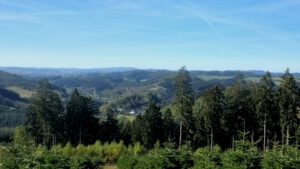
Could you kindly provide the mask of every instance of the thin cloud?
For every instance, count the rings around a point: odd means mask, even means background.
[[[291,8],[300,6],[300,1],[298,0],[281,0],[279,1],[275,1],[264,3],[262,3],[258,5],[253,6],[243,9],[243,11],[248,12],[258,12],[271,13],[276,12],[287,9],[291,10],[289,9]]]

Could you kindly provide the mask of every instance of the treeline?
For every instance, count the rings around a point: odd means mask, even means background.
[[[246,82],[242,75],[237,75],[235,85],[225,88],[219,85],[215,85],[203,93],[197,98],[192,86],[192,80],[188,71],[183,66],[176,75],[174,82],[175,87],[173,104],[162,109],[155,99],[150,100],[147,108],[144,113],[139,115],[132,121],[125,118],[117,119],[115,111],[110,107],[99,114],[98,108],[91,98],[83,96],[76,88],[68,101],[62,101],[59,95],[53,91],[47,81],[41,82],[33,97],[31,106],[27,109],[25,129],[37,144],[42,144],[49,147],[58,144],[65,144],[69,141],[72,145],[83,144],[93,144],[97,139],[103,142],[124,141],[125,145],[133,144],[138,142],[147,148],[152,148],[159,141],[163,146],[176,148],[186,144],[194,149],[201,147],[219,145],[224,149],[234,147],[235,140],[250,141],[252,145],[265,150],[280,145],[293,145],[298,146],[300,139],[299,117],[300,97],[299,85],[288,69],[282,77],[281,83],[277,85],[273,82],[271,74],[267,72],[260,80],[254,83]]]

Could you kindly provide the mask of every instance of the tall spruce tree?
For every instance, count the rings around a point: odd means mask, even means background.
[[[275,84],[272,79],[271,73],[267,72],[257,84],[255,88],[255,91],[254,96],[256,113],[259,124],[259,129],[258,133],[259,135],[263,135],[263,149],[265,152],[266,148],[266,144],[271,140],[268,139],[276,139],[277,120],[279,120],[278,110],[277,107],[275,97]]]
[[[173,116],[170,108],[168,108],[164,111],[163,116],[163,121],[164,133],[164,137],[165,141],[169,142],[170,143],[174,143],[176,137],[175,132],[176,134],[176,124],[175,124]]]
[[[90,98],[82,96],[77,89],[75,89],[72,94],[70,99],[67,105],[66,121],[66,125],[68,141],[69,141],[73,144],[85,144],[92,143],[96,140],[97,136],[97,129],[98,123],[96,118],[95,117],[96,112],[97,114],[97,110],[93,103],[93,102]]]
[[[225,108],[224,96],[219,86],[218,85],[209,89],[203,96],[202,102],[201,105],[201,109],[204,121],[206,132],[206,133],[210,133],[209,137],[208,137],[210,141],[209,142],[210,147],[212,150],[214,143],[214,132],[217,136],[220,134],[221,126],[221,118],[223,115]]]
[[[224,129],[231,135],[232,139],[231,138],[233,147],[234,145],[234,141],[236,137],[238,137],[240,132],[244,133],[242,134],[242,138],[244,141],[248,132],[253,136],[254,132],[256,128],[256,117],[254,107],[253,100],[251,96],[251,90],[249,86],[244,79],[244,76],[241,74],[238,75],[237,75],[235,84],[226,91],[225,96],[226,101],[227,105],[227,110],[225,114],[224,115]]]
[[[297,116],[298,112],[297,108],[299,107],[299,100],[300,102],[299,93],[299,88],[292,74],[289,73],[289,69],[288,68],[282,78],[282,82],[281,83],[278,90],[278,99],[280,114],[280,122],[282,134],[282,145],[284,142],[284,137],[285,139],[285,144],[288,145],[290,144],[291,135],[294,137],[296,133],[297,128],[299,124],[299,120]]]
[[[159,106],[157,106],[155,102],[151,102],[145,112],[143,116],[145,124],[144,123],[145,131],[144,129],[145,134],[143,138],[143,142],[146,147],[151,147],[158,141],[162,142],[164,133],[163,130],[163,125],[162,114]]]
[[[132,139],[134,142],[138,142],[142,143],[145,147],[150,148],[152,148],[157,141],[161,141],[160,142],[164,141],[163,138],[164,134],[163,127],[163,122],[162,115],[160,111],[160,107],[155,104],[157,103],[151,102],[143,115],[138,115],[136,119],[134,121],[132,125]]]
[[[104,142],[110,142],[115,141],[117,140],[120,133],[118,122],[117,118],[114,112],[114,110],[108,109],[108,111],[104,113],[103,117],[100,120],[99,128],[100,132],[100,140]]]
[[[207,146],[207,138],[206,136],[208,135],[206,131],[204,120],[203,111],[202,112],[203,95],[201,95],[195,102],[193,109],[193,112],[195,120],[195,126],[193,140],[193,148],[195,148]]]
[[[26,114],[26,128],[27,132],[31,135],[38,144],[42,144],[46,146],[54,145],[58,142],[62,142],[64,137],[64,122],[65,116],[63,107],[59,95],[53,91],[53,86],[46,80],[42,80],[39,84],[38,88],[33,96],[31,105],[30,105]]]
[[[192,134],[191,129],[192,129],[193,121],[193,112],[194,96],[194,92],[192,88],[192,81],[189,73],[186,68],[187,67],[182,67],[177,74],[175,78],[175,102],[174,100],[175,111],[176,117],[179,123],[179,147],[181,146],[183,141],[183,137],[187,138],[191,138]]]

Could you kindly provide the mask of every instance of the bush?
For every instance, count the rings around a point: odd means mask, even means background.
[[[137,165],[138,161],[138,157],[134,155],[130,155],[126,154],[126,155],[121,156],[117,162],[118,169],[132,169]]]
[[[103,154],[105,162],[106,163],[114,164],[119,159],[122,154],[126,152],[126,148],[123,142],[118,143],[114,142],[110,143],[112,144],[105,144],[103,147]]]
[[[222,164],[224,169],[260,169],[261,167],[262,156],[261,155],[256,149],[252,148],[251,149],[244,151],[237,149],[239,150],[230,150],[224,153],[223,157],[222,158]]]
[[[194,161],[194,165],[193,169],[216,169],[221,168],[222,164],[221,163],[221,148],[217,146],[211,150],[207,147],[205,148],[201,148],[196,151],[193,156]]]
[[[299,169],[300,167],[300,153],[298,149],[296,148],[290,147],[286,147],[282,149],[274,149],[265,153],[264,155],[263,162],[263,169]]]
[[[155,150],[146,155],[139,156],[133,155],[125,155],[121,157],[118,161],[118,165],[119,169],[187,169],[193,166],[192,156],[190,151],[186,149],[182,149],[181,151],[168,149],[158,149],[160,150]]]
[[[103,163],[104,162],[97,158],[82,157],[78,157],[73,159],[72,158],[71,169],[100,169],[102,167]]]

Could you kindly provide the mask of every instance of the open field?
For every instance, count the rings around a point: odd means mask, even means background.
[[[23,98],[27,99],[32,97],[33,93],[34,92],[20,87],[12,86],[8,86],[10,87],[6,87],[6,89],[14,92],[18,94],[19,94],[20,97]]]
[[[198,78],[199,78],[206,81],[215,80],[224,80],[234,78],[234,76],[227,76],[213,75],[199,75]]]

